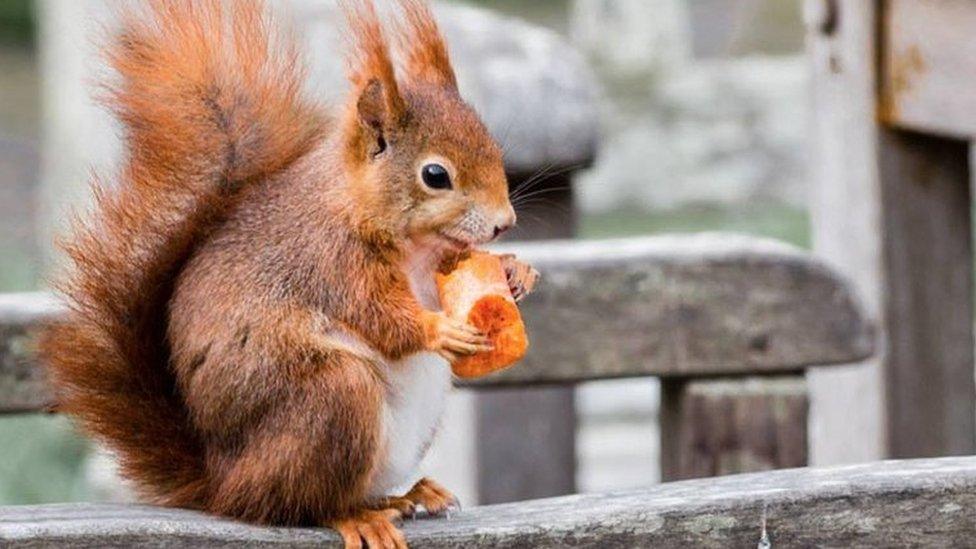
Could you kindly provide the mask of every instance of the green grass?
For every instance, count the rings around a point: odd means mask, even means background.
[[[736,209],[702,206],[689,207],[657,212],[623,211],[586,215],[581,219],[580,234],[586,238],[602,238],[645,234],[698,232],[707,231],[727,231],[759,235],[779,239],[804,248],[810,248],[810,233],[809,216],[804,210],[781,205],[757,205]]]

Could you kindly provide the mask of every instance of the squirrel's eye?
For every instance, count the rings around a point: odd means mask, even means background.
[[[423,166],[421,173],[421,177],[425,185],[432,189],[445,190],[452,188],[451,178],[446,168],[440,164],[433,163]]]

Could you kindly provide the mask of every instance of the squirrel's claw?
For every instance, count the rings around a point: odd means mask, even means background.
[[[540,277],[540,272],[527,263],[521,261],[511,254],[504,254],[499,257],[502,263],[513,299],[518,302],[532,292]]]
[[[429,478],[424,477],[414,485],[414,486],[404,497],[423,507],[428,514],[437,516],[444,515],[449,516],[451,511],[460,511],[461,507],[458,499],[455,495],[438,483]]]

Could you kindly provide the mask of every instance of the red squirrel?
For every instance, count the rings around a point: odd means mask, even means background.
[[[146,9],[130,11],[104,52],[117,77],[107,83],[106,101],[123,124],[127,158],[111,184],[94,181],[95,206],[76,222],[64,246],[72,262],[58,286],[71,310],[65,320],[46,328],[39,343],[59,407],[118,456],[122,472],[150,503],[200,510],[262,524],[332,526],[350,547],[405,547],[405,539],[394,523],[420,506],[437,515],[457,504],[453,494],[429,478],[420,480],[403,496],[391,492],[410,480],[434,436],[451,383],[450,360],[488,349],[485,334],[440,312],[434,281],[436,269],[496,238],[515,223],[500,147],[459,92],[445,43],[424,0],[400,0],[395,35],[403,63],[395,68],[381,22],[370,0],[343,2],[348,21],[350,93],[343,106],[329,113],[302,96],[303,69],[296,46],[274,30],[266,9],[258,2],[149,0]],[[539,273],[513,257],[505,256],[510,285],[518,296],[531,289]]]

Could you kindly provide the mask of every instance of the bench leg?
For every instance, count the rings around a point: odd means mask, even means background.
[[[481,504],[501,503],[574,493],[576,471],[574,393],[572,388],[551,387],[547,388],[503,389],[486,391],[479,394],[480,404],[477,411],[478,494]]]
[[[662,480],[667,481],[803,466],[807,465],[807,429],[808,403],[805,380],[802,375],[701,380],[668,379],[662,382],[661,427],[661,456]]]

